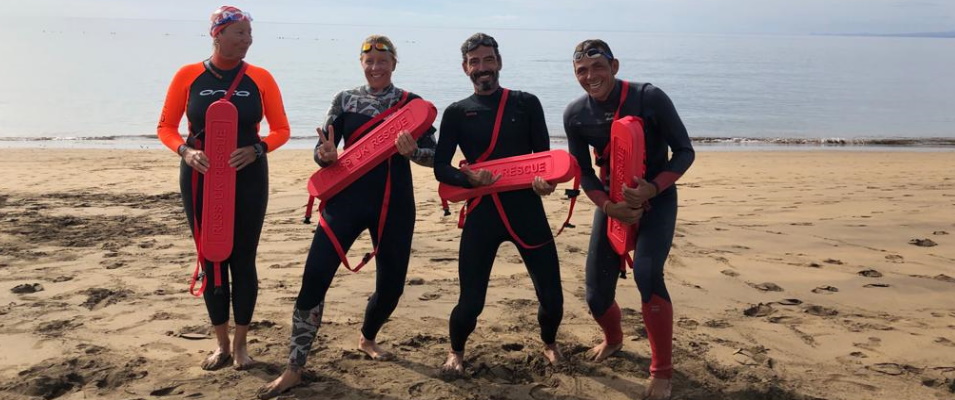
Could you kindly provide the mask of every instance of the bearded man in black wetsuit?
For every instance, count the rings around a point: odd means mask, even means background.
[[[483,309],[492,266],[500,244],[508,240],[515,243],[532,280],[539,302],[538,315],[545,356],[553,365],[562,358],[555,338],[563,313],[563,301],[557,252],[540,196],[552,193],[555,187],[538,177],[531,186],[525,189],[499,193],[500,205],[489,195],[469,200],[468,216],[464,224],[459,249],[459,279],[461,290],[458,302],[451,315],[449,324],[451,349],[442,371],[461,374],[464,370],[464,349],[468,337],[476,327],[477,319]],[[443,183],[469,188],[493,184],[499,177],[486,170],[473,170],[464,165],[460,170],[450,165],[456,149],[459,145],[468,163],[473,163],[549,150],[549,138],[540,101],[532,94],[500,88],[498,79],[502,64],[497,42],[487,34],[477,33],[466,40],[461,48],[463,70],[473,83],[474,95],[449,105],[443,115],[434,161],[434,174]],[[513,230],[513,236],[506,225],[508,221]]]
[[[570,103],[564,112],[564,125],[570,151],[577,159],[582,171],[582,185],[588,196],[597,206],[586,264],[586,297],[590,311],[604,332],[604,340],[592,350],[593,358],[599,362],[622,348],[621,313],[615,299],[615,290],[620,271],[621,259],[610,246],[606,231],[607,216],[629,224],[640,221],[633,263],[633,276],[642,299],[642,313],[651,349],[650,381],[644,399],[668,399],[671,393],[673,308],[664,282],[663,270],[674,236],[677,208],[677,190],[675,183],[692,164],[695,154],[686,130],[670,99],[662,90],[648,83],[626,82],[615,78],[620,63],[603,40],[585,40],[575,48],[573,62],[576,78],[586,94]],[[600,155],[609,144],[612,121],[625,116],[636,116],[644,121],[646,158],[646,176],[633,178],[637,186],[623,188],[625,200],[614,203],[609,199],[609,161],[602,156],[595,160],[602,171],[600,178],[595,172],[590,155],[590,146]]]

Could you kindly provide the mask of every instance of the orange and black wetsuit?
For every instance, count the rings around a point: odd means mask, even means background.
[[[217,295],[212,289],[204,292],[205,302],[213,325],[225,324],[229,319],[229,307],[231,298],[236,325],[248,325],[251,321],[258,290],[255,257],[268,201],[268,165],[264,151],[262,156],[236,173],[235,218],[233,252],[222,268],[223,291]],[[176,152],[183,143],[193,148],[202,149],[206,111],[211,103],[223,97],[241,67],[226,71],[215,68],[209,61],[183,66],[175,76],[168,90],[158,128],[158,136],[165,145]],[[280,92],[276,83],[267,70],[249,64],[246,72],[230,100],[238,109],[238,127],[237,148],[261,143],[265,151],[273,151],[288,140],[290,131]],[[191,230],[195,232],[194,221],[201,221],[203,176],[181,161],[180,168],[180,186],[183,204]],[[188,120],[188,138],[184,141],[177,130],[184,112]],[[264,115],[270,127],[269,135],[263,139],[258,135],[259,124]],[[204,267],[209,283],[213,281],[213,265],[210,261]],[[193,179],[197,180],[197,193],[193,193]],[[229,270],[232,277],[231,291],[229,284]]]
[[[663,269],[674,237],[677,211],[677,189],[675,183],[690,166],[696,156],[685,127],[671,101],[663,91],[650,84],[630,83],[628,93],[621,106],[622,81],[618,80],[608,99],[600,102],[585,94],[569,104],[564,112],[564,125],[570,152],[576,157],[581,168],[583,186],[589,198],[597,205],[586,264],[586,298],[591,312],[604,331],[606,341],[612,345],[623,341],[620,326],[621,312],[615,300],[616,284],[619,276],[620,257],[611,249],[606,232],[606,215],[600,208],[609,198],[606,177],[597,177],[588,148],[592,147],[601,154],[609,143],[611,126],[618,106],[622,107],[618,116],[638,116],[644,121],[646,158],[646,179],[658,188],[658,194],[649,200],[650,207],[644,213],[640,221],[633,263],[633,275],[642,298],[643,317],[652,351],[651,373],[654,377],[670,378],[672,371],[671,359],[672,347],[672,305],[664,281]],[[609,170],[608,160],[596,160],[598,164]]]

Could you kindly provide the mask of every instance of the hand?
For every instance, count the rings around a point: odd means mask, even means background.
[[[494,175],[488,170],[484,169],[473,171],[467,166],[463,166],[460,171],[465,174],[470,183],[473,187],[477,187],[490,185],[496,182],[501,176],[500,174]]]
[[[642,216],[644,211],[642,207],[636,208],[630,207],[626,201],[617,203],[609,202],[608,203],[605,208],[606,214],[610,217],[615,219],[627,225],[632,225],[639,221]]]
[[[623,185],[623,195],[625,200],[629,206],[634,208],[641,207],[652,197],[656,196],[657,192],[656,186],[642,178],[634,177],[633,182],[637,185],[632,188]]]
[[[334,163],[338,159],[337,148],[334,138],[335,138],[334,130],[333,126],[328,126],[327,135],[320,127],[315,129],[319,136],[320,144],[316,150],[319,160],[326,164]]]
[[[415,152],[418,148],[417,143],[410,134],[407,130],[403,130],[395,140],[395,144],[400,154],[406,158],[410,158]]]
[[[204,175],[208,170],[209,166],[209,162],[208,158],[203,151],[191,148],[187,148],[182,154],[182,158],[186,164]]]
[[[253,145],[238,148],[230,154],[229,165],[237,170],[240,170],[255,161],[257,157]]]
[[[552,185],[539,176],[536,176],[532,184],[532,189],[540,196],[547,196],[554,192],[556,188],[556,184]]]

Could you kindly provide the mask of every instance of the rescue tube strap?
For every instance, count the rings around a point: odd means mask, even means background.
[[[393,106],[380,113],[362,125],[353,132],[350,138],[346,140],[346,147],[350,146],[384,119],[391,115],[405,105],[409,96],[409,92],[405,91],[399,101]],[[310,224],[313,209],[315,200],[315,196],[310,196],[307,203],[303,223]]]
[[[536,249],[553,242],[555,238],[561,234],[566,227],[570,226],[569,221],[572,216],[580,185],[580,167],[574,163],[574,189],[567,194],[571,199],[568,215],[556,234],[550,239],[539,244],[529,245],[513,230],[500,199],[498,193],[491,193],[490,196],[500,217],[502,222],[510,235],[519,246],[526,249]],[[491,140],[488,147],[482,155],[475,160],[475,164],[485,161],[494,150],[498,137],[505,107],[509,94],[509,89],[504,89],[499,105]],[[461,209],[459,216],[458,227],[463,229],[467,216],[474,210],[485,196],[481,196],[473,199],[469,199]],[[448,205],[447,199],[441,199],[447,215]],[[460,167],[468,165],[466,161],[462,161]]]
[[[325,208],[325,202],[320,203],[319,210],[319,223],[326,235],[329,239],[340,259],[347,269],[356,274],[372,258],[377,255],[378,251],[383,239],[383,233],[388,213],[391,194],[391,160],[389,157],[388,164],[388,169],[385,186],[384,197],[382,203],[382,207],[379,216],[379,220],[377,232],[377,244],[374,246],[373,251],[364,255],[360,263],[353,268],[351,267],[344,250],[331,227],[321,215]]]
[[[201,235],[200,220],[198,217],[197,207],[198,199],[198,186],[199,174],[197,170],[193,168],[191,185],[192,189],[192,197],[194,224],[194,232],[193,234],[197,252],[197,257],[196,266],[191,279],[189,292],[194,296],[198,297],[202,296],[207,286],[207,278],[203,266],[205,260],[203,254],[201,243]],[[236,76],[222,99],[228,102],[243,78],[248,67],[248,63],[243,63]],[[222,280],[221,275],[221,262],[214,262],[214,283],[216,290],[216,294],[221,293]],[[196,139],[194,142],[197,149],[203,149],[202,140]],[[201,285],[197,290],[195,287],[197,283],[201,279]]]

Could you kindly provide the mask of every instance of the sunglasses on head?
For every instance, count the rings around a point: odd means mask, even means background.
[[[370,52],[373,48],[381,51],[385,51],[393,53],[391,47],[385,43],[378,41],[371,42],[365,42],[362,44],[361,51],[362,53],[366,53]]]
[[[247,21],[253,21],[252,15],[247,12],[239,11],[233,11],[227,10],[221,12],[213,25],[213,28],[234,22]]]
[[[480,46],[485,46],[495,48],[497,47],[497,43],[492,37],[486,36],[483,39],[475,41],[469,41],[466,48],[466,52],[470,52],[474,50]]]
[[[587,50],[574,52],[573,57],[575,61],[579,60],[585,57],[592,59],[601,57],[601,56],[605,57],[609,60],[614,60],[612,53],[596,48],[591,48]]]

